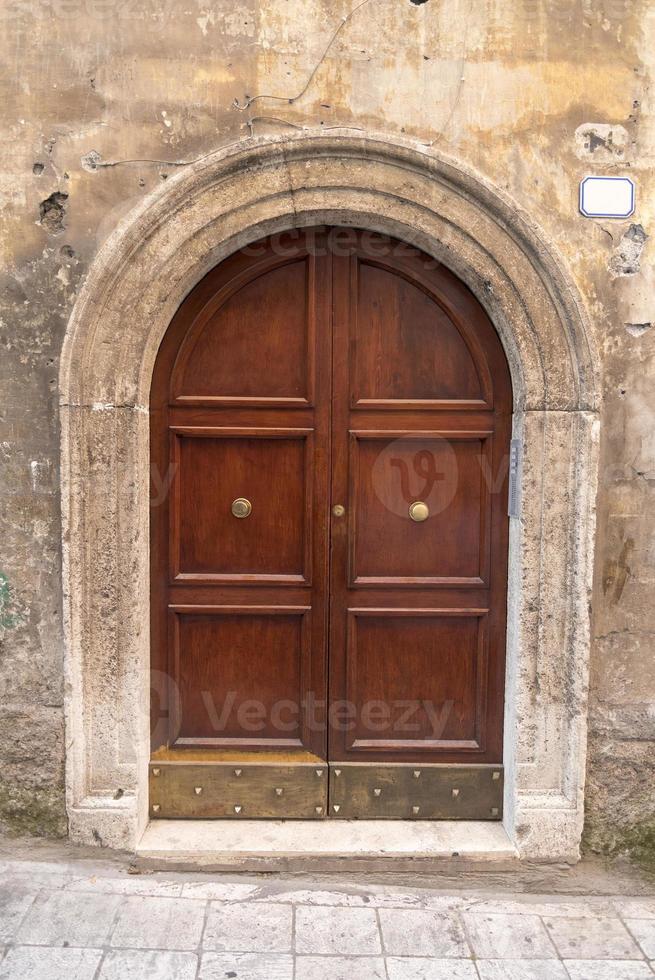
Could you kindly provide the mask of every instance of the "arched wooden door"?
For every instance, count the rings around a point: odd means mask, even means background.
[[[162,342],[155,368],[151,399],[152,701],[151,815],[162,817],[229,817],[495,819],[502,814],[502,742],[508,533],[507,482],[512,386],[500,340],[481,306],[464,284],[440,264],[409,245],[364,230],[316,228],[276,236],[244,249],[214,268],[185,299]]]

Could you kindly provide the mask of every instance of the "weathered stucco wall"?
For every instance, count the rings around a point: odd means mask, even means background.
[[[536,219],[565,260],[589,309],[603,361],[604,391],[592,657],[587,839],[594,848],[646,842],[655,825],[655,607],[653,595],[655,316],[652,250],[655,126],[648,85],[655,66],[655,10],[647,0],[371,0],[349,4],[336,0],[262,0],[243,4],[166,0],[7,0],[0,10],[5,119],[0,176],[3,268],[0,380],[1,537],[0,562],[0,812],[9,830],[64,831],[64,759],[57,395],[58,359],[65,327],[88,265],[119,219],[186,162],[250,135],[332,127],[401,135],[436,146],[493,182]],[[638,186],[638,210],[630,222],[588,221],[577,214],[578,180],[588,173],[631,173]]]

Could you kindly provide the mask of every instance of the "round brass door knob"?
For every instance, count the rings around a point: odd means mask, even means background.
[[[252,504],[247,498],[239,497],[232,502],[231,511],[234,516],[238,518],[245,518],[249,516],[252,510]]]
[[[426,520],[429,516],[429,508],[423,501],[414,501],[409,508],[409,515],[412,520],[418,523]]]
[[[335,517],[343,517],[345,514],[345,508],[342,504],[334,505],[332,512]]]

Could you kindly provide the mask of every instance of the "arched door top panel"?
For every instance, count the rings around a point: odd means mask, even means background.
[[[274,253],[244,268],[244,256],[239,254],[208,274],[186,301],[199,307],[197,314],[184,322],[186,331],[171,377],[171,397],[174,402],[204,404],[260,404],[264,402],[292,405],[311,404],[314,396],[313,332],[315,328],[315,311],[313,307],[313,258],[305,252],[292,258],[282,258]],[[211,298],[200,307],[208,292]]]
[[[349,234],[349,243],[340,240],[337,254],[351,254],[351,286],[356,300],[351,307],[351,343],[354,365],[350,396],[351,404],[369,408],[412,409],[424,405],[436,408],[492,408],[494,403],[494,367],[507,371],[500,341],[475,297],[450,271],[416,248],[383,235],[349,229],[335,229]],[[314,396],[315,366],[313,359],[316,314],[314,303],[317,264],[324,267],[332,262],[331,230],[318,239],[321,229],[305,229],[299,239],[297,230],[249,246],[209,272],[185,301],[184,331],[171,375],[171,402],[201,405],[310,405]],[[358,341],[359,325],[365,320],[368,334],[366,354]],[[387,319],[390,309],[404,314]],[[389,330],[389,322],[399,325],[397,331]]]

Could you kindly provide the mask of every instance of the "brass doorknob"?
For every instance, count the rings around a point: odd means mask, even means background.
[[[252,504],[247,498],[239,497],[232,502],[231,509],[233,516],[240,518],[245,518],[249,516],[252,510]]]
[[[343,517],[345,514],[345,508],[342,504],[338,504],[333,506],[332,512],[335,517]]]
[[[425,521],[429,516],[429,509],[426,503],[419,501],[414,501],[409,508],[409,515],[412,520],[418,523]]]

